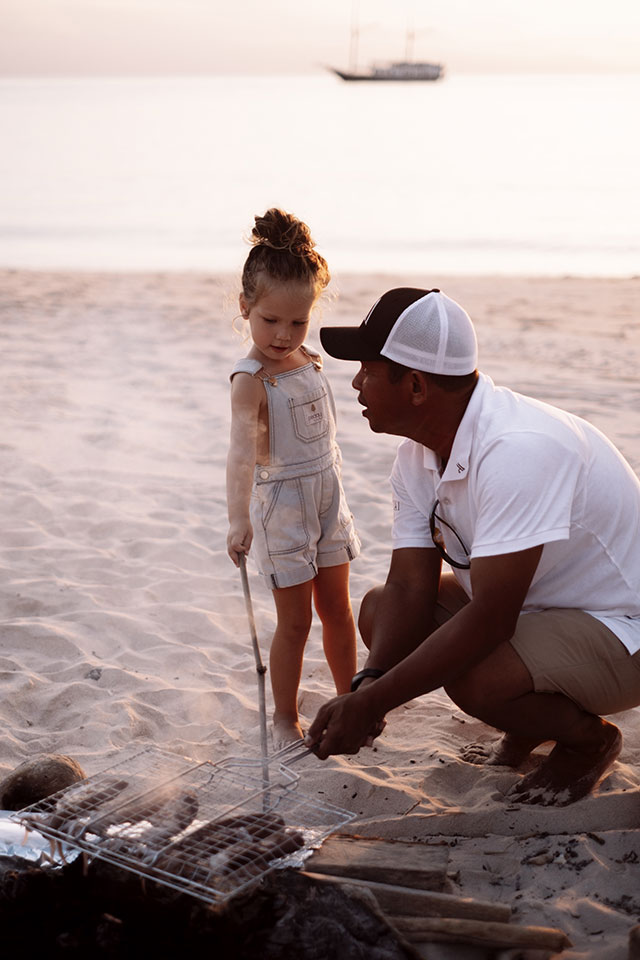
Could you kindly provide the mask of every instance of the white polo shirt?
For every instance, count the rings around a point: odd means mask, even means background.
[[[640,648],[640,481],[620,453],[603,434],[585,420],[495,384],[482,373],[455,436],[451,456],[441,477],[439,457],[430,449],[407,438],[400,443],[391,475],[394,505],[392,547],[433,547],[428,520],[435,500],[439,500],[438,512],[458,533],[473,558],[505,554],[544,544],[542,556],[523,606],[523,613],[554,607],[580,609],[605,622],[632,654]],[[454,569],[455,576],[471,597],[470,571]],[[455,556],[455,537],[439,523],[448,551]]]

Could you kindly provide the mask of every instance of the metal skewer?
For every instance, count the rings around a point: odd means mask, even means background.
[[[244,553],[239,553],[239,566],[251,636],[258,679],[259,712],[261,753],[263,780],[266,788],[269,782],[269,764],[267,740],[266,703],[265,690],[265,677],[267,669],[263,664],[260,652],[246,568],[246,557]],[[268,802],[268,797],[265,797],[265,802]]]
[[[294,740],[288,744],[279,751],[271,755],[270,760],[273,762],[283,763],[288,767],[307,756],[316,753],[316,747],[306,747],[304,740]]]

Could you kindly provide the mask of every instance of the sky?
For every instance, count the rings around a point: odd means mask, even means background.
[[[442,62],[449,72],[567,72],[640,71],[640,0],[375,0],[129,0],[0,0],[0,73],[6,76],[53,75],[276,73],[294,74],[320,71],[325,65],[348,66],[352,19],[359,24],[358,62],[361,67],[374,59],[403,59],[409,25],[413,25],[415,58]]]

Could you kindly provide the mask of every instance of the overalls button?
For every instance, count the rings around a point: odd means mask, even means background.
[[[261,479],[266,480],[269,478],[269,472],[266,470],[262,470],[259,475]]]

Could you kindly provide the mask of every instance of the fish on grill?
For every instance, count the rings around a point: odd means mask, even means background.
[[[188,828],[197,814],[199,805],[195,791],[188,789],[178,790],[174,788],[173,792],[165,796],[162,804],[153,804],[153,811],[148,807],[139,807],[135,815],[144,817],[140,820],[134,820],[131,807],[127,812],[127,819],[120,824],[113,824],[109,818],[113,832],[103,834],[101,841],[102,848],[123,856],[135,857],[144,863],[153,864],[159,853],[174,837],[178,836]],[[87,833],[94,833],[90,824],[87,828]]]
[[[36,829],[43,827],[72,836],[77,836],[83,832],[92,812],[105,803],[112,800],[128,787],[128,781],[114,776],[105,776],[98,782],[82,782],[66,790],[64,794],[56,803],[52,811],[46,814],[32,813],[25,816],[24,821],[27,826]]]
[[[155,866],[164,872],[204,884],[220,882],[226,877],[239,871],[249,876],[255,875],[265,869],[267,863],[300,849],[304,844],[304,837],[297,831],[288,831],[283,820],[278,814],[266,813],[229,818],[208,822],[167,848],[155,862]]]
[[[304,839],[298,831],[287,832],[283,830],[267,838],[251,843],[239,842],[229,848],[221,854],[214,855],[209,858],[209,865],[212,870],[218,870],[224,875],[241,871],[250,875],[261,872],[269,862],[294,852],[304,846]]]
[[[175,783],[165,784],[155,789],[140,781],[135,795],[125,802],[118,805],[109,805],[105,810],[101,811],[88,822],[86,832],[96,836],[107,836],[114,827],[126,824],[135,824],[143,822],[156,823],[160,819],[172,818],[176,813],[175,807],[181,805],[181,797],[189,793],[195,802],[197,811],[197,800],[193,791],[184,791]],[[193,815],[188,821],[187,826],[195,815],[195,811]]]

